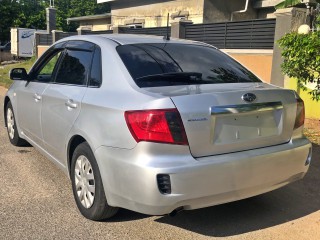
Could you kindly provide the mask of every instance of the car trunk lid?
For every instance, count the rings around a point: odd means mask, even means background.
[[[231,88],[216,90],[205,87],[200,91],[192,91],[182,94],[180,89],[174,97],[173,88],[168,92],[169,88],[159,90],[154,89],[151,91],[160,93],[163,95],[170,95],[171,98],[181,115],[189,143],[191,153],[196,158],[205,156],[221,154],[265,147],[284,143],[289,141],[291,137],[295,120],[296,108],[296,101],[295,96],[292,91],[275,88],[269,85],[260,85],[260,87],[248,87],[248,84],[239,84],[237,90]],[[256,95],[256,99],[252,102],[245,102],[242,98],[248,93]],[[190,88],[197,88],[201,89],[201,86],[187,86]]]

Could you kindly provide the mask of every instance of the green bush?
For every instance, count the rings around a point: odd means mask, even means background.
[[[320,101],[320,31],[307,34],[299,34],[294,32],[287,34],[278,41],[279,44],[282,49],[282,56],[284,60],[283,64],[281,66],[283,73],[287,75],[292,78],[296,78],[298,82],[298,87],[304,91],[308,91],[308,89],[305,85],[308,83],[316,83],[317,87],[309,92],[313,100]]]

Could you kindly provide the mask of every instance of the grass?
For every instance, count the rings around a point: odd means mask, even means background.
[[[12,84],[12,80],[9,77],[9,73],[12,68],[25,68],[28,72],[35,61],[35,58],[32,58],[32,59],[17,63],[13,64],[5,65],[0,65],[0,86],[7,88]]]

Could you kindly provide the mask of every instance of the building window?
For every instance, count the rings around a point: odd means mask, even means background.
[[[143,24],[141,23],[137,24],[127,24],[126,26],[131,29],[136,29],[143,28]]]
[[[134,18],[132,19],[126,19],[124,22],[124,23],[128,28],[133,29],[143,28],[145,23],[145,20],[144,19],[140,19]]]
[[[171,15],[171,19],[178,21],[181,20],[188,20],[189,15],[189,11],[180,11],[176,12],[172,14]]]

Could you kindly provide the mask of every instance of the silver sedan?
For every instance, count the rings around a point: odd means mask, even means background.
[[[28,142],[60,167],[71,179],[75,201],[80,211],[87,219],[100,220],[112,217],[120,207],[151,215],[174,214],[179,211],[195,209],[243,199],[270,191],[302,178],[308,170],[311,159],[311,143],[303,136],[304,114],[304,103],[295,92],[264,83],[247,69],[219,50],[204,43],[147,36],[120,35],[78,36],[63,39],[52,46],[39,58],[28,73],[23,69],[12,69],[9,76],[15,81],[7,92],[4,103],[5,121],[11,143],[18,146]]]

